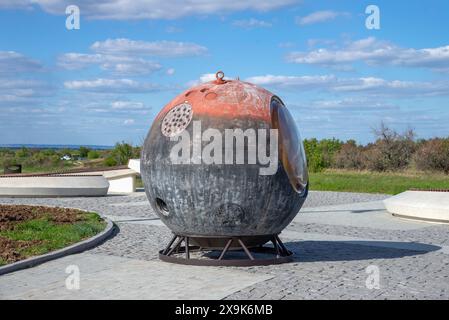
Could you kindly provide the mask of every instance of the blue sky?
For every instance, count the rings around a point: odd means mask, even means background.
[[[382,122],[398,130],[414,128],[419,138],[449,135],[449,4],[446,0],[416,1],[391,1],[231,0],[174,0],[112,0],[86,1],[0,0],[0,143],[91,144],[110,145],[122,140],[138,144],[142,142],[156,114],[172,98],[193,84],[208,80],[217,70],[223,70],[227,77],[247,80],[267,88],[281,97],[292,112],[303,137],[355,139],[363,144],[373,140],[372,129]],[[365,27],[365,8],[372,4],[380,8],[380,30],[370,30]],[[77,5],[81,12],[80,30],[67,30],[65,8],[69,5]]]

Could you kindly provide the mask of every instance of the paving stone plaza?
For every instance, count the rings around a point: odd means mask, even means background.
[[[98,198],[30,199],[0,198],[0,204],[40,204],[79,208],[97,212],[113,220],[116,225],[114,235],[98,247],[81,253],[64,257],[27,269],[0,276],[0,299],[252,299],[449,299],[449,226],[404,220],[393,217],[385,211],[382,201],[387,196],[325,192],[311,192],[302,210],[280,237],[294,254],[294,262],[280,265],[241,268],[233,267],[201,267],[177,265],[163,262],[158,259],[157,252],[166,245],[171,236],[170,230],[164,226],[153,212],[143,192]],[[72,288],[66,284],[70,273],[66,272],[71,265],[79,269],[79,287]]]

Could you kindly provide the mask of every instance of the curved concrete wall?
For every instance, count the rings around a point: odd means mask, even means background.
[[[66,197],[89,196],[104,196],[108,193],[109,183],[106,178],[100,175],[54,175],[52,176],[34,176],[0,177],[0,197]]]
[[[449,192],[417,191],[408,191],[394,196],[383,201],[388,212],[392,213],[394,215],[406,218],[423,220],[432,222],[449,223]]]

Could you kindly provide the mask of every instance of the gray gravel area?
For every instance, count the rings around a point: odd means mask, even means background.
[[[355,193],[345,192],[336,192],[310,191],[306,201],[303,206],[304,208],[311,207],[329,206],[334,205],[346,204],[355,203],[376,201],[385,199],[391,196],[388,195],[380,194]]]
[[[11,204],[30,204],[54,206],[69,206],[87,210],[96,211],[106,215],[144,217],[156,217],[156,216],[148,201],[144,192],[139,192],[129,195],[110,195],[106,197],[76,198],[6,198],[0,197],[0,203]],[[329,192],[315,191],[311,191],[303,207],[314,207],[354,203],[365,202],[387,199],[388,195],[374,194]]]

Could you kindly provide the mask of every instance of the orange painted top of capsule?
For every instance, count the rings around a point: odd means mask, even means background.
[[[179,104],[187,102],[192,106],[193,114],[199,116],[206,116],[230,119],[242,117],[247,117],[255,119],[259,119],[267,122],[271,122],[270,109],[270,102],[273,95],[272,93],[251,83],[245,82],[238,80],[225,80],[223,71],[216,72],[216,80],[198,85],[187,90],[176,97],[163,108],[156,118],[156,120],[161,118],[170,110]]]

